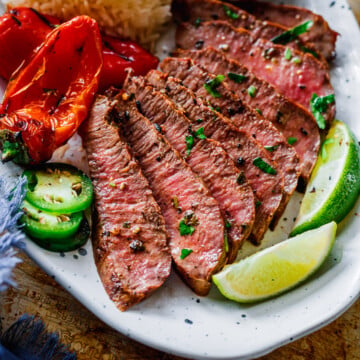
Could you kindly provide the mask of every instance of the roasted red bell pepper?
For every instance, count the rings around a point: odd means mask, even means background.
[[[9,81],[12,74],[24,61],[28,62],[34,54],[35,49],[44,41],[46,36],[57,26],[61,23],[54,17],[40,14],[36,10],[29,8],[21,7],[14,9],[0,17],[0,76]]]
[[[54,150],[68,140],[86,117],[98,87],[100,74],[102,66],[102,47],[100,33],[96,21],[86,16],[79,16],[57,27],[50,32],[42,45],[31,59],[27,66],[22,68],[9,83],[5,93],[0,116],[0,140],[3,150],[3,160],[13,160],[19,163],[37,163],[49,160]]]
[[[15,8],[0,18],[0,76],[4,77],[6,80],[10,79],[12,72],[16,70],[21,63],[27,63],[33,54],[34,50],[42,43],[49,32],[59,24],[59,20],[53,17],[41,14],[30,8]],[[123,40],[110,36],[102,35],[104,64],[100,78],[99,90],[103,91],[112,86],[120,87],[125,79],[126,75],[126,68],[132,68],[134,75],[145,75],[148,71],[157,67],[158,63],[158,59],[133,41],[127,40]]]
[[[141,47],[136,43],[130,40],[121,40],[114,37],[103,35],[102,39],[103,41],[103,56],[104,62],[100,80],[99,90],[104,91],[111,86],[121,87],[127,75],[126,69],[130,67],[133,71],[133,75],[145,75],[148,71],[157,67],[159,62],[158,58],[154,56]]]

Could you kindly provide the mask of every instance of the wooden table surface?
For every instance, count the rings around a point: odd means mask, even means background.
[[[113,330],[99,320],[24,255],[22,255],[23,263],[18,266],[15,271],[15,276],[18,286],[0,294],[0,330],[5,329],[21,315],[27,313],[36,315],[43,319],[49,331],[58,331],[63,342],[70,345],[70,348],[76,352],[79,360],[179,360],[180,358],[157,351],[127,338]],[[331,324],[312,334],[276,350],[270,354],[261,358],[263,360],[351,360],[360,359],[360,298],[349,310]],[[349,0],[355,12],[360,22],[360,0]]]

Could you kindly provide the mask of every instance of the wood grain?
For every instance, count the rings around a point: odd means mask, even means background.
[[[69,345],[72,350],[76,351],[79,360],[180,360],[181,358],[169,355],[150,348],[129,339],[113,330],[98,319],[55,282],[27,257],[22,255],[23,263],[16,268],[15,275],[19,287],[10,289],[0,295],[0,315],[2,328],[5,329],[23,313],[33,314],[43,319],[49,331],[58,331],[63,342]],[[360,359],[360,299],[345,314],[328,326],[306,337],[281,348],[260,359],[264,360],[278,360],[282,359],[299,360],[351,360]]]

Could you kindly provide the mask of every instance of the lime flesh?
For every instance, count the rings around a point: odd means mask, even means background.
[[[335,240],[337,226],[334,221],[317,229],[311,230],[295,237],[291,238],[272,247],[265,249],[234,264],[225,266],[224,270],[213,276],[213,281],[223,295],[227,298],[238,302],[247,303],[260,301],[280,294],[296,286],[304,281],[320,267],[330,253]]]
[[[301,205],[298,217],[290,236],[293,236],[308,230],[316,228],[332,221],[340,222],[353,207],[359,195],[360,189],[360,164],[359,153],[360,149],[357,140],[344,122],[334,121],[325,140],[324,141],[316,164],[307,187],[306,192]]]

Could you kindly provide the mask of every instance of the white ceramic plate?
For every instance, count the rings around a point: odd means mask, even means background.
[[[207,298],[200,298],[191,292],[174,273],[151,298],[123,313],[117,310],[104,291],[95,267],[90,240],[81,251],[75,251],[62,256],[45,251],[27,240],[27,252],[47,273],[51,275],[66,289],[104,322],[129,337],[160,350],[186,357],[201,359],[244,359],[258,357],[309,333],[318,329],[333,320],[348,308],[356,299],[360,292],[360,233],[360,220],[355,208],[339,228],[336,246],[330,258],[324,266],[312,279],[302,286],[278,298],[258,304],[245,306],[225,300],[214,287]],[[358,118],[360,98],[360,35],[358,26],[345,0],[325,0],[319,1],[299,0],[290,2],[308,8],[323,15],[334,29],[342,35],[337,42],[337,57],[333,64],[331,73],[337,101],[337,117],[347,122],[360,140],[360,122]],[[284,239],[291,226],[298,207],[299,195],[295,195],[287,209],[286,219],[281,221],[275,234],[268,234],[264,247],[276,240]],[[0,165],[0,174],[8,174],[9,178],[21,173],[21,169],[11,164]],[[67,153],[67,161],[74,161],[73,155],[77,148],[76,144]],[[255,251],[251,246],[247,246],[242,255]],[[166,52],[167,48],[161,46],[159,51]]]

